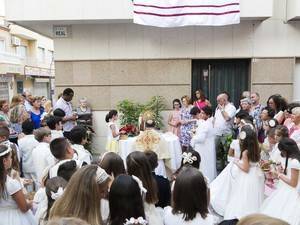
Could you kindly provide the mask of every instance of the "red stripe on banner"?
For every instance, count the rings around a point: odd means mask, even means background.
[[[216,16],[230,14],[240,13],[239,9],[234,11],[230,11],[218,13],[207,12],[206,14],[206,12],[194,13],[189,13],[173,14],[159,14],[155,13],[147,12],[134,11],[135,14],[140,14],[156,16],[161,17],[174,17],[178,16],[195,15],[214,15]]]
[[[134,6],[148,7],[162,9],[167,9],[184,8],[220,8],[230,6],[239,5],[239,3],[228,3],[230,4],[218,5],[190,5],[174,6],[160,6],[154,5],[138,4],[134,4]]]

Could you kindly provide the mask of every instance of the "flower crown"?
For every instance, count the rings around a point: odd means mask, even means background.
[[[126,219],[126,223],[125,221],[124,225],[133,225],[135,224],[146,225],[149,223],[142,217],[138,217],[137,219],[132,217],[130,219]]]
[[[5,151],[0,153],[0,157],[1,157],[7,154],[12,151],[12,147],[11,149],[10,144],[9,142],[4,142],[0,144],[7,146],[5,147],[7,147],[7,151],[6,149]]]
[[[183,164],[189,163],[187,164],[193,164],[193,162],[197,161],[197,157],[192,155],[192,153],[190,152],[186,153],[188,152],[185,152],[182,154]]]
[[[102,168],[98,167],[96,171],[96,180],[97,184],[101,184],[106,181],[109,177],[107,173]]]

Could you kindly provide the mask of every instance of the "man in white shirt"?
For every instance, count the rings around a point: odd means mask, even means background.
[[[236,110],[235,106],[228,101],[228,94],[222,93],[218,95],[217,100],[218,105],[215,112],[214,121],[214,127],[216,135],[215,143],[217,156],[217,167],[218,171],[220,171],[225,167],[225,163],[227,159],[227,154],[229,146],[225,143],[227,143],[227,139],[231,136],[232,136],[233,130],[232,131],[233,126],[233,122],[236,111]]]
[[[35,169],[33,166],[33,159],[32,154],[33,150],[39,143],[35,138],[33,134],[34,127],[34,123],[31,121],[27,120],[23,122],[22,126],[22,130],[25,135],[25,136],[18,140],[18,144],[22,157],[22,169],[24,177],[25,178],[35,181],[37,180],[37,175],[36,177]],[[30,192],[34,190],[32,186],[33,185],[29,185],[25,188]],[[35,190],[37,190],[37,183],[35,183]]]
[[[45,128],[42,127],[34,131],[34,133],[35,139],[40,143],[33,149],[32,154],[33,163],[35,170],[35,172],[37,176],[37,181],[40,185],[44,176],[45,176],[47,171],[45,170],[55,163],[55,159],[52,155],[50,149],[49,144],[51,140],[51,132],[49,129]]]
[[[31,100],[32,96],[30,92],[28,91],[24,91],[23,94],[24,99],[25,97],[24,101],[24,105],[27,112],[31,112],[32,108]]]
[[[64,116],[62,120],[63,124],[63,132],[65,137],[69,139],[70,133],[70,132],[75,125],[77,123],[75,122],[77,118],[76,114],[73,113],[71,101],[72,101],[74,95],[74,91],[70,88],[66,88],[63,92],[63,93],[62,97],[58,99],[54,108],[54,109],[58,109],[58,108],[64,111],[65,113],[65,118]]]

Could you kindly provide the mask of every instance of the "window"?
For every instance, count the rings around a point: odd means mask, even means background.
[[[23,81],[17,81],[17,92],[18,94],[22,94],[23,92]]]
[[[5,50],[5,41],[4,40],[0,40],[0,52],[4,52]]]
[[[40,47],[38,47],[38,61],[40,62],[44,62],[45,60],[45,49]]]
[[[23,58],[26,58],[27,56],[27,47],[25,46],[18,46],[16,50],[17,51],[17,55]]]

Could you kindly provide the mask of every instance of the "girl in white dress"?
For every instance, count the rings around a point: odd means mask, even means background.
[[[32,207],[32,202],[26,200],[24,195],[22,191],[22,186],[20,182],[15,179],[13,179],[8,175],[8,171],[11,167],[12,161],[12,149],[8,146],[0,145],[0,216],[1,224],[10,225],[36,225],[34,218],[30,210]]]
[[[178,175],[175,184],[172,199],[172,207],[169,206],[164,208],[164,225],[213,225],[213,216],[209,214],[208,207],[209,198],[207,185],[204,177],[199,170],[191,166],[189,166],[182,169]]]
[[[118,119],[118,113],[116,110],[112,110],[106,115],[105,120],[107,124],[107,138],[106,149],[107,151],[118,152],[118,143],[119,137],[122,132],[119,132],[119,129],[116,123],[116,122]]]
[[[278,176],[279,182],[277,190],[272,193],[264,202],[261,208],[261,213],[277,218],[287,221],[291,225],[300,225],[300,152],[296,142],[289,138],[284,138],[279,142],[278,147],[281,152],[282,156],[286,158],[285,166],[283,173],[278,172]]]
[[[263,200],[264,194],[264,175],[260,168],[258,163],[260,158],[259,148],[256,133],[249,124],[242,127],[239,137],[241,149],[241,153],[240,160],[236,160],[229,163],[227,167],[222,172],[210,185],[211,197],[211,204],[214,210],[220,215],[224,216],[224,220],[238,219],[249,214],[258,212],[260,206]]]
[[[109,225],[117,225],[130,224],[125,222],[133,218],[141,218],[145,221],[145,215],[143,202],[142,195],[143,193],[139,186],[140,179],[136,181],[132,176],[121,174],[115,178],[110,188],[109,197],[109,206],[110,210]]]
[[[205,106],[202,110],[201,108],[200,116],[203,121],[203,122],[198,123],[198,126],[196,130],[196,134],[193,137],[191,141],[191,146],[200,154],[202,162],[200,166],[200,170],[203,174],[205,176],[211,181],[216,177],[216,165],[215,142],[215,134],[213,126],[212,110],[211,107]]]
[[[151,173],[151,167],[147,158],[144,152],[135,151],[129,154],[126,159],[127,171],[129,175],[133,175],[137,177],[141,180],[143,185],[147,191],[146,196],[144,203],[144,207],[145,211],[146,219],[149,223],[149,225],[163,225],[163,221],[159,211],[155,206],[158,201],[158,188],[156,182]]]

